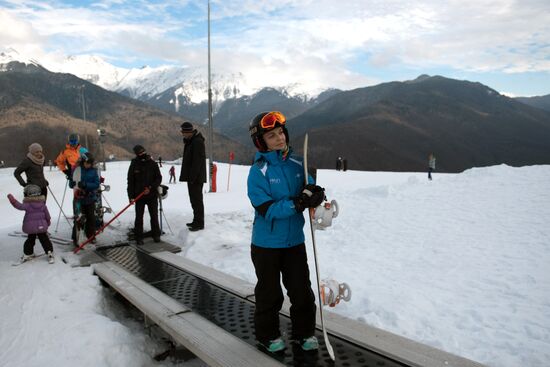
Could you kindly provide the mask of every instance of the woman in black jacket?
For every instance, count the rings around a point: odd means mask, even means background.
[[[28,152],[25,158],[17,167],[14,172],[15,177],[22,187],[32,184],[39,186],[41,189],[41,195],[47,196],[47,187],[49,184],[44,175],[43,169],[45,158],[41,144],[33,143],[28,148]],[[25,173],[26,182],[20,174]]]

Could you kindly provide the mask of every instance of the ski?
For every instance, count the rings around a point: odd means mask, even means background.
[[[321,286],[319,265],[318,261],[315,237],[315,233],[314,220],[313,222],[314,216],[315,208],[309,208],[308,212],[309,214],[309,222],[311,233],[316,275],[318,296],[319,302],[319,311],[324,341],[328,352],[331,359],[335,362],[335,356],[333,348],[330,343],[326,329],[324,323],[323,311],[322,292]],[[304,177],[305,185],[309,184],[308,179],[309,176],[308,171],[307,153],[308,149],[308,135],[306,132],[304,140],[303,155]]]
[[[15,266],[19,266],[25,263],[31,262],[32,261],[38,258],[46,255],[45,253],[41,253],[41,254],[36,255],[29,259],[25,260],[24,261],[22,257],[18,262],[14,262],[10,265]]]
[[[62,245],[67,245],[73,242],[69,239],[63,238],[58,236],[54,236],[50,234],[48,234],[48,238],[49,237],[51,242],[54,243]],[[21,231],[13,231],[8,233],[8,236],[15,237],[20,237],[25,238],[29,235]]]

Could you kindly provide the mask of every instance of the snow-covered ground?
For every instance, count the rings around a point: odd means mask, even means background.
[[[550,165],[514,168],[503,165],[469,170],[459,174],[435,174],[433,182],[428,181],[425,173],[341,172],[320,170],[317,183],[326,188],[328,198],[339,200],[341,212],[331,228],[317,234],[322,276],[348,283],[354,292],[350,303],[340,303],[333,311],[357,320],[495,367],[544,366],[550,358],[550,216]],[[3,218],[0,229],[0,364],[8,366],[171,366],[169,361],[155,362],[151,356],[164,350],[164,345],[149,337],[140,322],[132,320],[88,268],[73,268],[60,261],[51,266],[42,258],[18,267],[9,265],[21,255],[23,239],[8,236],[9,231],[20,230],[23,213],[12,208],[5,196],[11,192],[21,200],[21,189],[13,177],[13,167],[0,170],[0,214]],[[185,184],[170,185],[169,198],[163,202],[167,220],[174,233],[166,235],[164,239],[184,247],[180,255],[251,282],[255,281],[249,250],[253,211],[246,196],[247,166],[232,166],[229,192],[227,188],[228,165],[218,164],[218,193],[205,194],[206,226],[204,231],[189,233],[184,224],[193,219]],[[112,190],[104,195],[116,211],[127,204],[125,179],[129,162],[109,163],[104,175]],[[132,208],[115,222],[117,227],[101,235],[98,242],[105,243],[120,238],[121,230],[132,226],[134,213]],[[57,198],[61,200],[65,183],[62,173],[46,170],[46,175]],[[47,203],[54,218],[50,232],[54,233],[59,210],[50,196]],[[69,227],[62,217],[57,234],[69,237]],[[165,164],[162,170],[167,184],[169,164]],[[184,365],[199,366],[202,362],[195,360]],[[56,244],[56,253],[69,250]],[[70,203],[64,203],[65,212],[70,212]],[[37,242],[36,254],[43,251]]]

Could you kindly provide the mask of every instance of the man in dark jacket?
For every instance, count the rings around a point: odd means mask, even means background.
[[[146,204],[147,205],[150,218],[152,236],[155,242],[160,242],[161,231],[160,230],[158,215],[158,188],[162,181],[162,177],[158,165],[146,152],[145,148],[140,145],[136,145],[133,150],[137,157],[132,160],[128,172],[127,180],[128,184],[127,192],[130,201],[134,199],[145,190],[146,194],[139,199],[135,204],[135,213],[136,211],[134,234],[138,245],[143,245],[143,217]]]
[[[189,195],[194,217],[192,222],[186,224],[190,231],[196,231],[204,229],[203,185],[206,181],[206,159],[204,138],[193,126],[190,122],[184,122],[181,126],[181,132],[183,136],[184,144],[182,167],[179,180],[181,182],[187,182]]]

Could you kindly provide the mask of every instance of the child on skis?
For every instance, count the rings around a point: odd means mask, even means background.
[[[257,115],[250,124],[249,130],[254,144],[258,150],[248,176],[248,196],[255,210],[255,215],[252,234],[251,255],[257,278],[255,289],[256,306],[254,316],[256,339],[270,352],[275,353],[286,348],[279,329],[279,314],[284,298],[280,283],[281,276],[291,303],[292,339],[306,351],[318,349],[318,341],[314,335],[316,310],[314,293],[311,288],[303,228],[305,222],[303,212],[307,208],[315,208],[324,200],[324,188],[311,184],[304,186],[304,171],[302,158],[295,156],[288,144],[289,135],[285,125],[286,117],[280,112],[264,112]]]
[[[94,158],[91,153],[87,152],[82,154],[79,162],[80,168],[80,178],[78,182],[71,180],[69,184],[71,188],[77,187],[76,197],[79,199],[80,211],[85,217],[85,232],[88,239],[95,234],[96,227],[95,208],[97,197],[97,191],[100,185],[100,180],[97,171],[94,167]],[[95,243],[95,238],[90,242]]]
[[[48,258],[50,264],[54,263],[53,247],[47,233],[47,230],[51,223],[51,217],[45,202],[45,197],[41,193],[41,188],[35,184],[30,184],[24,187],[24,195],[23,204],[17,201],[12,194],[8,194],[7,196],[11,204],[17,209],[25,211],[22,229],[28,236],[24,244],[24,253],[21,259],[22,262],[28,261],[35,257],[33,249],[35,244],[37,236]]]

